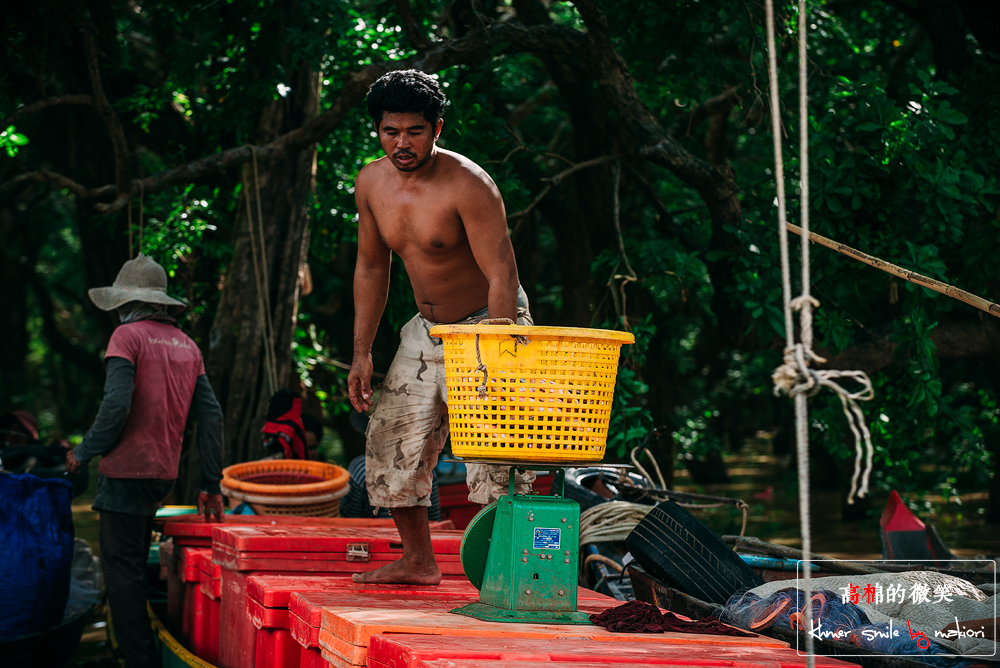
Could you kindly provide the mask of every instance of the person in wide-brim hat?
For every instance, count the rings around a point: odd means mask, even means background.
[[[183,301],[170,297],[167,293],[167,275],[162,266],[147,256],[140,253],[136,258],[125,263],[112,286],[93,288],[87,292],[91,300],[100,310],[111,311],[131,302],[141,302],[165,306],[170,314],[176,316],[183,312],[188,307]]]
[[[118,647],[128,667],[160,666],[159,654],[146,611],[147,575],[146,563],[157,508],[174,490],[187,424],[195,424],[194,437],[202,466],[197,502],[207,521],[223,521],[225,509],[221,491],[224,415],[206,374],[202,354],[196,342],[177,326],[176,316],[186,309],[186,303],[167,295],[167,272],[153,260],[141,254],[125,263],[112,286],[89,290],[89,297],[100,310],[117,311],[120,322],[107,342],[104,363],[106,374],[103,400],[95,420],[79,445],[66,455],[66,472],[88,471],[89,462],[99,457],[97,489],[91,508],[100,513],[99,538],[105,589]]]

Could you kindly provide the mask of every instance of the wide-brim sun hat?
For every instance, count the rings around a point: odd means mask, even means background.
[[[167,276],[164,268],[152,259],[140,253],[135,259],[125,262],[113,285],[108,287],[92,288],[87,292],[91,300],[100,310],[109,311],[115,309],[129,302],[136,301],[167,306],[169,311],[173,316],[181,313],[188,307],[184,302],[167,295]]]

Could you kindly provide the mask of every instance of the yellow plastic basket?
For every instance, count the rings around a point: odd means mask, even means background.
[[[635,342],[632,333],[606,330],[503,325],[438,325],[431,329],[431,336],[443,338],[452,451],[458,457],[517,461],[562,462],[600,461],[604,455],[621,345]],[[520,343],[516,337],[526,337],[529,343]]]

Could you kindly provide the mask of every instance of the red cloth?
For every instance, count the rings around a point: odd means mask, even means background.
[[[281,445],[285,459],[308,459],[305,441],[305,433],[301,415],[301,398],[288,390],[280,390],[271,397],[265,424],[260,432],[266,437],[277,438]]]
[[[130,412],[115,447],[101,459],[99,471],[106,476],[113,478],[146,478],[173,479],[177,477],[183,434],[198,375],[206,373],[198,346],[178,328],[170,324],[153,320],[144,320],[120,326],[113,332],[105,357],[119,357],[129,360],[136,368],[136,372]]]
[[[686,620],[669,611],[662,611],[656,606],[640,601],[630,601],[621,605],[590,616],[592,622],[613,632],[650,633],[675,632],[748,637],[756,637],[757,634],[746,632],[724,624],[712,617],[701,620]]]

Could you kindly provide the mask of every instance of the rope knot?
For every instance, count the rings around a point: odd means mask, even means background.
[[[820,308],[820,303],[817,299],[810,295],[800,295],[790,301],[789,305],[792,310],[797,311],[801,311],[805,304],[807,303],[814,308]]]

